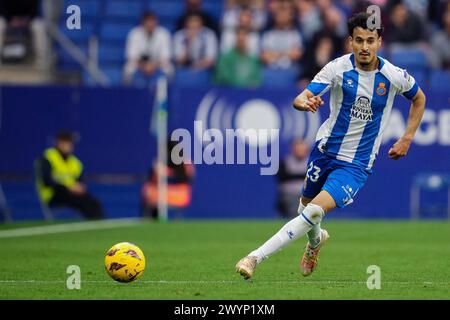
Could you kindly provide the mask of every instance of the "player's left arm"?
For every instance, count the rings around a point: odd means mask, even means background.
[[[426,97],[422,90],[419,87],[416,94],[412,99],[412,103],[411,105],[407,122],[407,127],[404,134],[390,149],[388,154],[391,159],[396,160],[407,155],[408,151],[413,140],[415,134],[420,124],[422,117],[424,113],[426,101]]]

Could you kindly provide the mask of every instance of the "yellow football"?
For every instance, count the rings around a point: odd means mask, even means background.
[[[145,258],[141,249],[137,246],[128,242],[121,242],[111,247],[107,252],[105,258],[105,268],[108,275],[115,280],[121,282],[132,282],[143,275],[145,267]]]

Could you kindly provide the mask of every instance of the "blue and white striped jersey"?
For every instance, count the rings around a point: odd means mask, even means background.
[[[418,88],[414,78],[404,70],[395,66],[383,58],[379,57],[379,66],[377,70],[371,71],[363,71],[356,67],[353,54],[347,54],[328,63],[314,78],[307,88],[315,95],[322,95],[331,89],[330,100],[330,115],[317,132],[316,141],[320,141],[318,146],[320,151],[329,155],[333,158],[362,166],[370,172],[379,149],[383,133],[388,122],[395,96],[400,94],[411,100],[416,95]]]

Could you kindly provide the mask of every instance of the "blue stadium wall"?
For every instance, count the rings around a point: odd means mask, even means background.
[[[145,176],[156,154],[155,138],[151,132],[154,98],[154,89],[65,87],[58,86],[44,87],[20,87],[2,86],[1,90],[0,117],[0,179],[15,220],[38,219],[42,217],[32,183],[33,161],[51,142],[53,134],[61,128],[68,128],[79,131],[81,138],[78,143],[76,153],[85,163],[86,174],[119,174]],[[353,204],[332,214],[336,218],[408,218],[410,213],[410,189],[414,179],[421,173],[450,174],[450,96],[448,92],[436,90],[425,90],[428,98],[426,114],[407,158],[396,161],[390,160],[387,155],[388,149],[404,131],[410,103],[402,97],[396,97],[392,118],[379,152],[374,171],[364,188],[360,190]],[[301,137],[312,141],[318,126],[328,116],[328,106],[323,107],[317,115],[295,112],[291,106],[292,99],[298,92],[297,88],[240,90],[214,87],[186,88],[171,86],[169,90],[169,129],[183,128],[188,129],[194,139],[193,124],[195,120],[202,120],[205,128],[235,128],[237,123],[248,121],[248,117],[243,110],[254,110],[259,106],[264,110],[273,110],[280,125],[280,157],[284,156],[289,150],[289,143],[293,137]],[[276,177],[260,175],[261,164],[220,165],[197,164],[194,184],[192,204],[182,215],[187,218],[276,218]],[[90,188],[102,201],[109,217],[139,216],[139,196],[141,181],[128,185],[91,183]],[[438,212],[444,212],[446,203],[446,192],[429,193],[424,199],[431,206],[439,205]],[[262,114],[260,120],[264,123],[275,123]]]

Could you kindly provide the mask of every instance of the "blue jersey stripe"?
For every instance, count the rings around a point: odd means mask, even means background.
[[[411,100],[416,94],[419,88],[417,83],[415,82],[412,88],[408,91],[403,93],[403,97],[404,95],[407,99]]]
[[[340,147],[345,136],[348,130],[350,121],[350,115],[352,106],[356,98],[358,86],[359,75],[357,71],[354,69],[343,73],[343,78],[342,89],[343,99],[341,107],[335,124],[332,130],[331,134],[326,143],[325,146],[322,147],[325,152],[335,156],[338,154]]]
[[[379,133],[383,111],[386,106],[390,87],[390,82],[381,72],[377,72],[375,76],[374,90],[372,96],[371,106],[373,113],[372,121],[368,121],[365,126],[363,133],[354,158],[358,162],[367,167],[369,162],[375,140]]]
[[[315,82],[311,82],[307,87],[306,89],[310,90],[314,95],[318,95],[324,90],[327,88],[328,84]]]
[[[355,60],[353,52],[350,56],[350,60],[353,68],[356,68]]]

